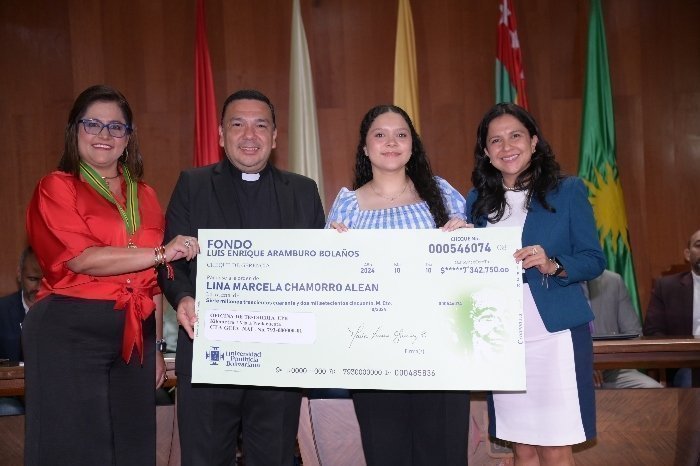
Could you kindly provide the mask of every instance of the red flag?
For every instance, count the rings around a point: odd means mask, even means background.
[[[500,17],[498,27],[498,48],[496,62],[496,102],[514,102],[527,110],[528,106],[525,90],[525,81],[524,70],[515,14],[511,0],[499,0]]]
[[[204,7],[204,0],[196,0],[196,34],[195,53],[195,135],[194,166],[202,166],[218,162],[221,158],[218,133],[218,126],[215,97],[206,30]]]

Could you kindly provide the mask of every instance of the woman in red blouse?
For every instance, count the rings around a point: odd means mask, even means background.
[[[142,182],[143,166],[129,104],[121,93],[107,86],[92,86],[78,96],[69,115],[65,135],[65,146],[58,170],[40,179],[27,212],[27,232],[44,274],[37,301],[24,321],[23,340],[25,354],[26,412],[25,465],[155,465],[155,389],[165,381],[165,366],[161,353],[156,351],[156,340],[162,338],[162,303],[154,268],[169,267],[169,261],[194,258],[200,249],[195,238],[179,236],[163,246],[164,217],[154,190]]]

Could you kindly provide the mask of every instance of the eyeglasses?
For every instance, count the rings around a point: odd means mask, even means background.
[[[116,138],[121,138],[131,131],[131,127],[125,124],[117,122],[103,123],[101,121],[94,119],[83,119],[78,121],[78,122],[82,124],[86,133],[93,135],[99,135],[105,127],[106,127],[110,135]]]

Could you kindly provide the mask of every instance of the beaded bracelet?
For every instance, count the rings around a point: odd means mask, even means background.
[[[172,280],[174,276],[174,272],[172,266],[168,263],[167,258],[165,252],[165,248],[162,244],[161,246],[154,248],[154,270],[157,272],[160,267],[165,267],[167,271],[167,279]]]
[[[164,256],[162,252],[161,251],[160,247],[156,247],[155,249],[154,247],[154,268],[156,269],[164,264]]]

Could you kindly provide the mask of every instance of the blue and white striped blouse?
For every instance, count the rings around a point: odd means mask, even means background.
[[[434,220],[425,201],[413,204],[376,210],[361,210],[358,203],[356,193],[346,188],[342,188],[334,201],[327,219],[326,228],[328,228],[333,221],[342,223],[349,228],[364,229],[419,229],[436,228]],[[436,176],[435,179],[442,194],[449,218],[458,217],[466,220],[465,211],[466,203],[462,195],[443,179]]]

